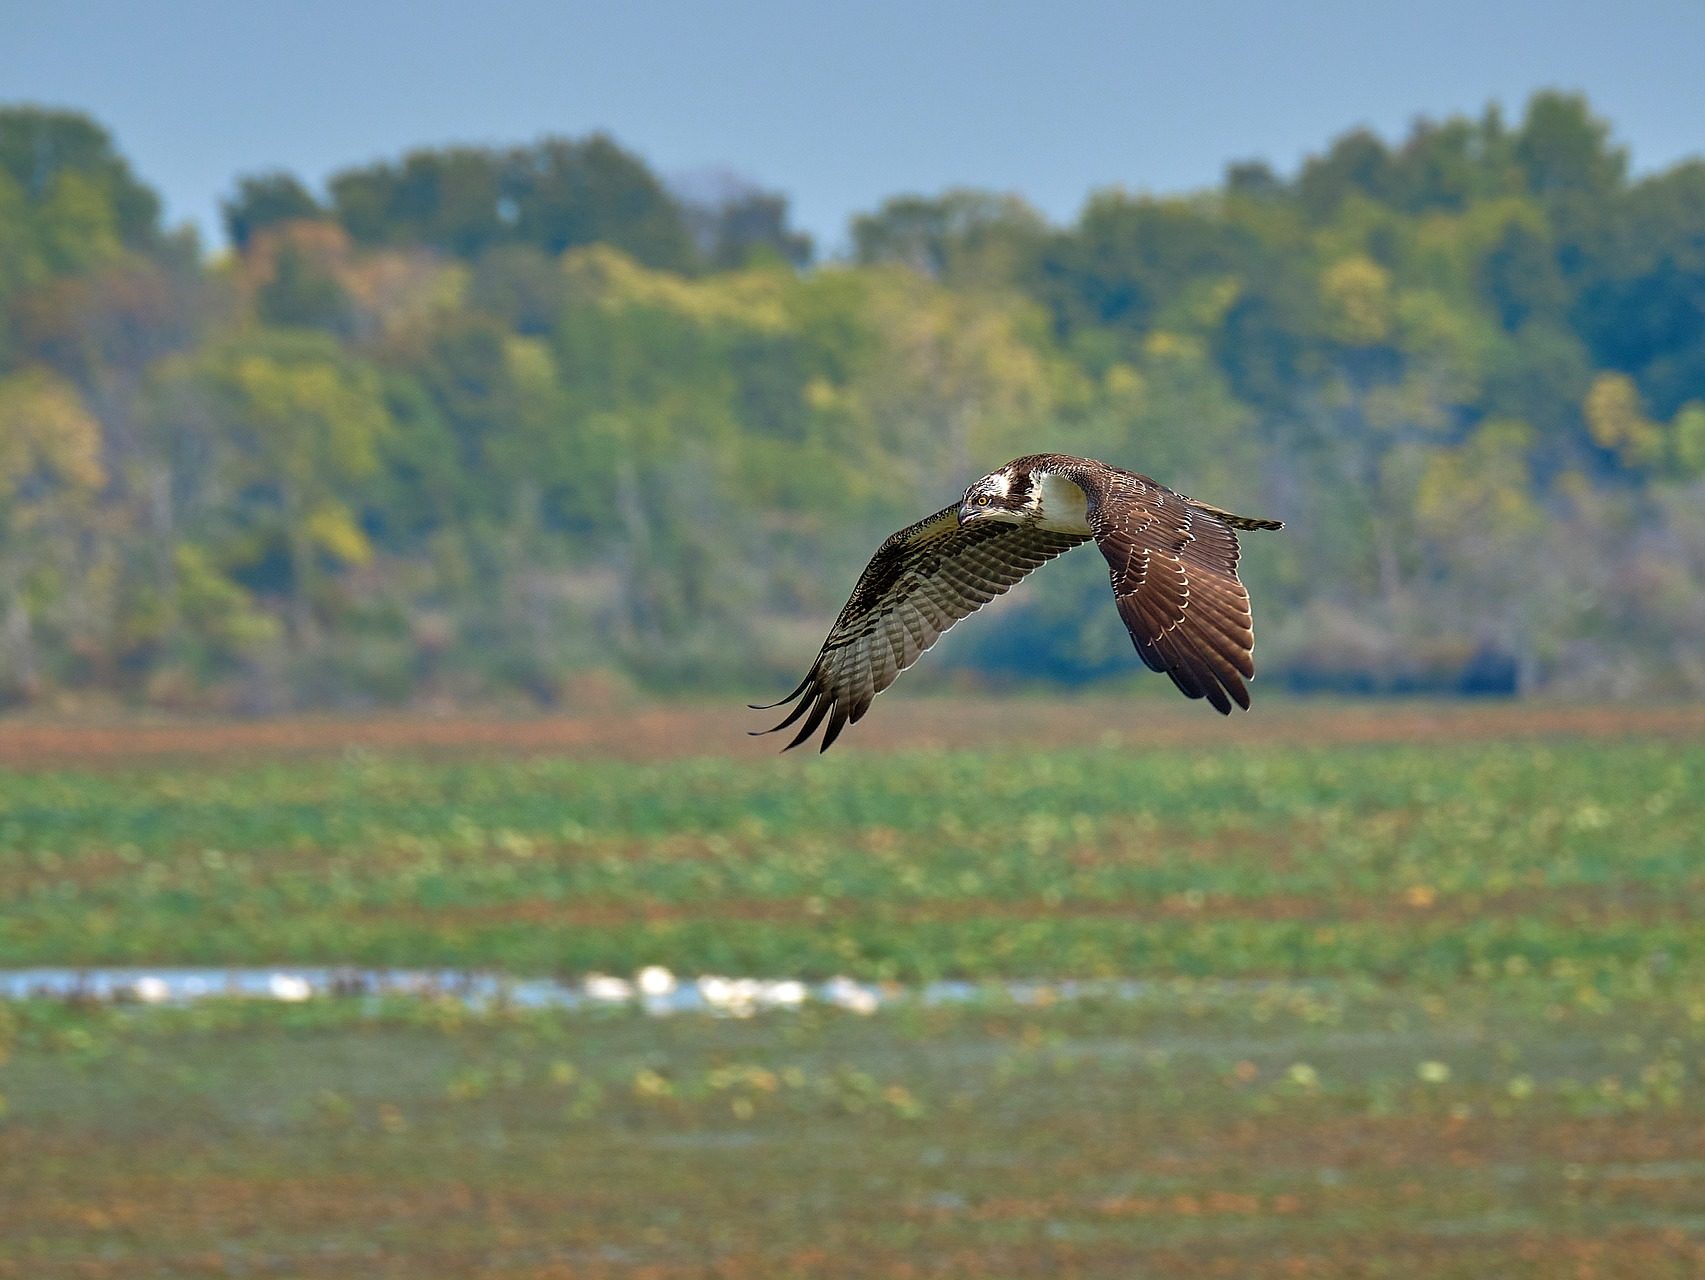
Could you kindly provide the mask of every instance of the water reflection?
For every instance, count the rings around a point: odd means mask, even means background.
[[[629,1006],[655,1016],[694,1012],[740,1017],[816,1004],[868,1015],[896,1002],[913,1001],[928,1005],[957,1004],[989,999],[1034,1004],[1091,997],[1132,998],[1152,989],[1152,984],[1134,980],[978,983],[944,980],[914,987],[834,977],[825,982],[708,975],[684,978],[653,964],[628,977],[595,973],[576,981],[453,970],[330,968],[38,968],[0,971],[0,1000],[48,999],[79,1003],[179,1006],[210,999],[242,998],[286,1002],[332,999],[378,1000],[405,997],[454,1000],[476,1011],[501,1008],[578,1010]]]

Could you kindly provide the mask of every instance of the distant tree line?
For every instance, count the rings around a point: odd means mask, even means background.
[[[191,233],[162,227],[159,201],[88,117],[34,107],[0,108],[0,702],[67,705],[82,699],[243,709],[520,699],[569,705],[617,682],[669,689],[777,679],[806,655],[876,540],[1015,453],[1053,447],[1138,467],[1203,498],[1288,519],[1246,562],[1259,601],[1262,683],[1361,691],[1546,690],[1589,696],[1705,693],[1705,161],[1634,178],[1607,125],[1579,97],[1543,92],[1511,124],[1499,113],[1418,123],[1396,143],[1356,130],[1285,175],[1258,161],[1232,165],[1218,189],[1174,198],[1099,191],[1070,226],[1053,226],[1016,196],[980,191],[898,196],[852,222],[852,259],[818,263],[779,195],[730,176],[673,186],[607,136],[426,150],[335,174],[320,192],[284,171],[238,178],[224,208],[230,251],[207,255]],[[1080,680],[1133,666],[1094,557],[1051,570],[956,647],[944,669]]]

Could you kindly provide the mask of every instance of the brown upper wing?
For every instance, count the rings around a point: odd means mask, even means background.
[[[860,720],[877,694],[882,692],[952,625],[1013,585],[1033,569],[1087,539],[1088,535],[1057,533],[1013,523],[985,520],[959,526],[955,504],[889,537],[865,569],[805,679],[775,707],[799,698],[798,705],[770,733],[805,720],[786,750],[803,743],[828,719],[821,750],[827,750],[847,723]]]
[[[1241,551],[1230,520],[1259,528],[1279,527],[1277,521],[1255,521],[1194,502],[1146,477],[1102,467],[1085,468],[1068,473],[1089,495],[1088,518],[1098,544],[1110,566],[1110,577],[1117,608],[1141,657],[1151,669],[1165,672],[1188,698],[1205,698],[1221,713],[1229,714],[1233,703],[1247,710],[1251,701],[1244,681],[1254,676],[1252,619],[1248,595],[1235,570]]]

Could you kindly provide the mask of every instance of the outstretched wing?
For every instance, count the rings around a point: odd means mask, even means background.
[[[803,718],[804,723],[786,749],[802,744],[828,719],[821,750],[827,750],[848,722],[858,722],[878,695],[955,623],[1006,590],[1039,565],[1086,540],[1089,535],[1052,532],[1021,524],[981,519],[960,527],[955,504],[891,536],[881,545],[865,569],[803,682],[773,707],[800,699],[784,720],[766,733],[784,729]]]
[[[1085,467],[1069,473],[1088,495],[1088,520],[1108,564],[1116,606],[1142,659],[1153,670],[1165,672],[1188,698],[1205,698],[1224,715],[1234,703],[1246,710],[1251,703],[1245,681],[1254,676],[1252,616],[1247,592],[1236,573],[1241,550],[1233,528],[1279,528],[1281,523],[1238,516],[1179,495],[1147,477],[1104,467]]]

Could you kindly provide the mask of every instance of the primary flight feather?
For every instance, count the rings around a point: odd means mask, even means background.
[[[827,722],[820,750],[827,750],[848,723],[857,722],[881,693],[950,627],[1050,559],[1094,537],[1109,565],[1115,604],[1139,654],[1151,669],[1165,672],[1187,697],[1204,698],[1221,713],[1251,705],[1245,681],[1253,677],[1253,631],[1248,595],[1235,570],[1241,553],[1234,529],[1280,529],[1283,522],[1240,516],[1174,492],[1147,476],[1061,453],[1019,457],[972,484],[962,500],[892,535],[880,546],[860,577],[804,680],[774,707],[798,700],[788,715],[766,734],[804,722],[786,749],[801,745]]]

